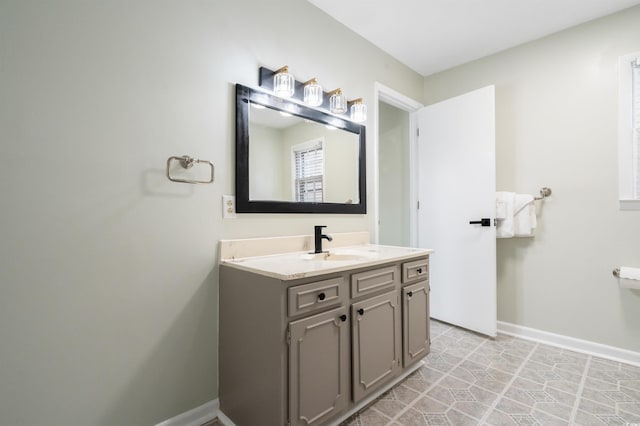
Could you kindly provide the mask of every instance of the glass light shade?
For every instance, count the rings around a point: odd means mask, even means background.
[[[275,95],[284,98],[289,98],[293,96],[295,89],[295,81],[294,76],[285,71],[283,71],[274,75],[273,90]]]
[[[323,91],[321,86],[316,82],[312,82],[304,85],[304,98],[303,96],[304,101],[307,105],[317,107],[315,106],[320,106],[323,102]]]
[[[344,114],[347,110],[347,100],[345,95],[341,91],[333,94],[330,98],[330,112],[334,114]]]
[[[367,108],[365,104],[358,102],[360,103],[355,103],[351,106],[350,113],[350,117],[352,121],[357,122],[362,122],[366,121],[367,117]]]

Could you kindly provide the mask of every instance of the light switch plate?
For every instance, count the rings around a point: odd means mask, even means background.
[[[222,195],[223,218],[228,219],[232,219],[237,217],[236,213],[235,196],[231,195]]]

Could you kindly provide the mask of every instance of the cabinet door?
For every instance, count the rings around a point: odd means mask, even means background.
[[[358,401],[395,375],[396,371],[400,368],[400,360],[401,344],[400,309],[398,301],[398,291],[396,290],[356,303],[352,305],[353,365],[353,395],[354,401]]]
[[[319,424],[347,406],[349,393],[349,346],[348,309],[344,307],[296,321],[290,323],[289,368],[289,417],[291,425],[302,425]]]
[[[412,285],[407,286],[402,289],[403,301],[403,364],[405,367],[427,355],[430,349],[429,338],[429,296],[428,292],[429,288],[428,281],[425,280]]]

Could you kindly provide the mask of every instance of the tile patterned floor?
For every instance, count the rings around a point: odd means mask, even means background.
[[[426,364],[397,386],[383,395],[371,405],[345,422],[340,426],[503,425],[617,425],[640,426],[640,368],[503,335],[492,339],[433,320],[431,324],[432,340],[431,353],[424,359]]]

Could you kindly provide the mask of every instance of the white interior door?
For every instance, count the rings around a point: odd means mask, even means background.
[[[431,317],[494,337],[497,331],[496,280],[495,186],[495,115],[494,86],[489,86],[424,108],[419,111],[419,135],[417,151],[418,189],[419,208],[418,213],[418,246],[436,250],[430,259]],[[489,219],[489,226],[469,223],[483,218]]]

